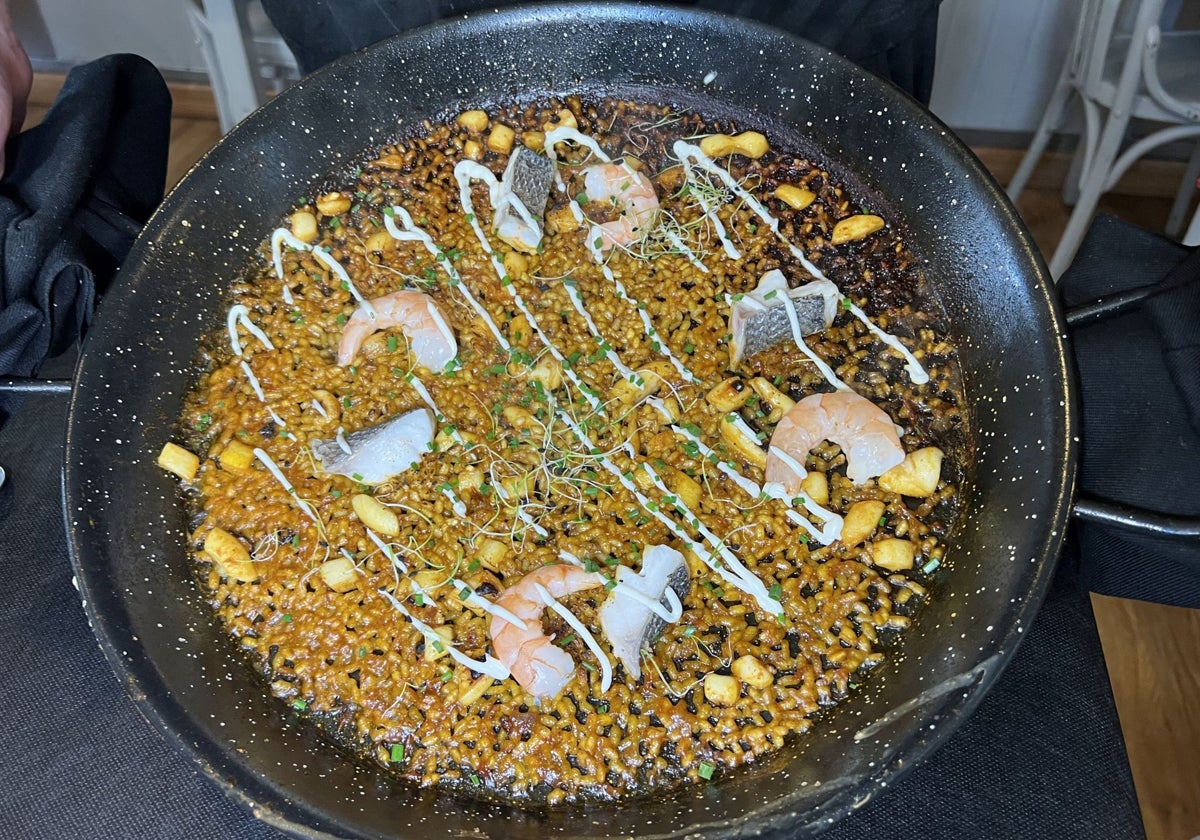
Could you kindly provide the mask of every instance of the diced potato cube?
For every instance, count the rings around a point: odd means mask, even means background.
[[[821,506],[827,506],[829,502],[829,485],[827,477],[824,473],[814,470],[807,473],[801,484],[801,491],[807,495],[812,501]]]
[[[198,456],[186,449],[171,442],[167,442],[163,447],[158,457],[157,462],[159,466],[189,482],[194,480],[199,467],[200,460]]]
[[[733,676],[710,673],[704,677],[703,688],[705,699],[714,705],[723,706],[730,706],[736,703],[740,694],[740,685],[737,679]]]
[[[354,495],[351,500],[352,507],[358,517],[364,525],[377,533],[389,536],[397,536],[400,531],[399,517],[393,510],[386,506],[370,495],[360,493]]]
[[[460,472],[458,478],[458,492],[460,496],[467,491],[477,491],[482,487],[484,480],[484,475],[482,470],[476,467],[469,467]]]
[[[528,258],[524,255],[514,251],[510,251],[505,254],[503,258],[503,262],[505,270],[511,277],[518,278],[524,278],[528,272]]]
[[[254,460],[253,448],[237,439],[231,439],[222,450],[217,459],[224,470],[241,471],[249,469]]]
[[[790,184],[783,184],[776,188],[774,196],[795,210],[802,210],[812,204],[816,197],[815,193],[805,188]]]
[[[700,502],[702,491],[701,485],[693,478],[680,470],[672,468],[667,473],[666,484],[685,506],[694,511]]]
[[[483,160],[484,154],[484,147],[479,141],[472,139],[466,141],[463,145],[463,154],[467,159],[478,162]]]
[[[852,505],[846,513],[844,520],[841,539],[844,545],[851,548],[856,547],[869,537],[877,528],[885,509],[885,504],[878,500],[863,500]]]
[[[883,228],[886,223],[880,216],[868,214],[862,214],[849,217],[836,223],[831,238],[832,245],[839,245],[854,241],[858,241]]]
[[[298,239],[309,244],[316,239],[318,234],[317,219],[310,211],[300,211],[293,214],[291,218],[291,233]]]
[[[522,143],[528,148],[534,151],[540,151],[544,148],[545,134],[540,131],[527,131],[522,134]]]
[[[430,591],[437,588],[445,583],[447,579],[445,573],[439,570],[433,569],[423,569],[412,575],[412,581],[417,590]]]
[[[469,131],[476,133],[482,133],[486,128],[489,122],[489,118],[485,110],[467,110],[458,115],[456,122],[462,127]]]
[[[565,108],[558,111],[556,121],[544,123],[542,127],[544,131],[548,132],[555,128],[562,127],[578,128],[578,122],[573,112]]]
[[[503,562],[509,551],[508,545],[503,542],[490,538],[485,537],[478,540],[476,544],[476,557],[484,567],[495,572]]]
[[[775,679],[769,668],[756,657],[751,655],[744,655],[733,661],[731,671],[736,678],[756,688],[762,689],[771,685]]]
[[[732,137],[724,134],[717,134],[709,135],[701,139],[700,144],[701,152],[710,157],[720,157],[731,154],[739,154],[754,159],[761,157],[769,148],[769,144],[764,135],[754,131],[747,131]]]
[[[495,681],[493,677],[483,674],[471,683],[457,699],[458,705],[469,705],[482,698],[487,689],[491,687]]]
[[[444,625],[432,628],[435,634],[440,637],[440,641],[426,638],[423,657],[425,661],[430,662],[435,661],[446,655],[448,651],[448,644],[453,641],[454,633],[452,626]]]
[[[249,582],[258,578],[258,572],[247,549],[235,536],[223,529],[214,527],[206,536],[204,544],[204,551],[217,566],[223,576],[243,582]]]
[[[523,407],[512,405],[506,405],[502,411],[502,417],[509,426],[518,432],[526,432],[534,438],[540,439],[545,434],[545,426],[529,411]]]
[[[319,567],[319,575],[329,588],[338,593],[344,593],[356,589],[358,585],[358,574],[355,565],[348,557],[338,557],[327,561]]]
[[[938,447],[927,447],[908,454],[903,462],[880,476],[877,482],[882,489],[904,495],[916,497],[928,497],[936,491],[940,478],[944,453]]]
[[[487,147],[496,152],[504,154],[510,153],[514,145],[515,135],[514,130],[510,127],[501,123],[497,123],[492,128],[487,139]]]
[[[326,216],[334,216],[349,210],[352,204],[350,197],[346,196],[339,192],[335,191],[320,197],[316,200],[316,207],[319,212]]]
[[[683,548],[682,552],[688,566],[689,572],[692,577],[700,577],[708,573],[709,570],[703,559],[690,548]]]
[[[894,571],[903,571],[913,568],[916,550],[915,544],[908,540],[896,538],[885,538],[871,544],[872,562],[877,566]]]
[[[734,376],[724,380],[709,391],[706,396],[707,401],[721,412],[728,412],[735,411],[745,405],[749,398],[754,392],[742,378]]]
[[[375,252],[384,252],[394,248],[396,241],[387,230],[381,230],[372,234],[365,240],[364,249],[368,254]]]

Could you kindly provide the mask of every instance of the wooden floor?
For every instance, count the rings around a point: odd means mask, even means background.
[[[1189,610],[1093,595],[1093,604],[1149,840],[1189,840],[1200,835],[1200,662],[1200,610]],[[1137,165],[1102,202],[1101,209],[1151,230],[1163,229],[1172,196],[1182,174],[1182,165],[1151,162]],[[172,86],[176,104],[172,126],[167,187],[176,183],[199,157],[221,137],[210,92],[199,85]],[[1050,155],[1035,173],[1017,207],[1048,260],[1067,222],[1069,212],[1058,192],[1068,165],[1064,155]],[[1020,150],[981,148],[976,152],[1001,183],[1006,183],[1021,158]],[[41,119],[63,79],[46,74],[37,76],[27,126]]]

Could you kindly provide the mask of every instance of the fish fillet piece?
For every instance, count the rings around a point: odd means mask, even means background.
[[[743,359],[783,342],[795,340],[788,309],[794,307],[801,335],[808,335],[822,331],[832,324],[841,296],[836,286],[828,280],[815,280],[791,290],[782,272],[777,269],[764,274],[755,290],[734,301],[731,310],[731,364],[736,365]]]
[[[343,475],[365,484],[380,484],[416,465],[429,450],[435,435],[435,423],[433,414],[429,409],[421,408],[398,415],[380,424],[352,432],[344,436],[345,447],[336,439],[311,441],[312,451],[326,472]]]
[[[667,589],[672,590],[681,602],[690,589],[690,574],[684,557],[680,552],[666,545],[646,546],[643,556],[641,572],[635,573],[630,567],[617,567],[616,576],[619,586],[610,593],[599,612],[600,625],[615,655],[634,679],[639,679],[641,674],[641,651],[652,646],[667,624],[665,619],[636,597],[621,590],[628,586],[670,611]]]
[[[518,250],[530,253],[535,252],[543,237],[542,222],[554,172],[554,163],[547,158],[523,146],[518,146],[512,155],[501,179],[494,210],[493,229],[500,239]]]

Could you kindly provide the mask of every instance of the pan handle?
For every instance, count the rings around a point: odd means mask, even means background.
[[[16,377],[0,379],[0,393],[20,393],[61,394],[66,395],[70,393],[73,384],[71,380],[36,379]]]
[[[1108,500],[1080,496],[1076,498],[1072,510],[1073,516],[1082,521],[1099,523],[1143,534],[1178,539],[1200,541],[1200,517],[1166,515]]]
[[[1079,496],[1075,500],[1072,513],[1078,520],[1098,523],[1142,534],[1175,539],[1200,541],[1200,517],[1167,515],[1110,500]],[[1116,316],[1129,310],[1151,297],[1174,288],[1178,283],[1166,282],[1138,288],[1078,305],[1067,310],[1065,316],[1068,326],[1074,327]]]

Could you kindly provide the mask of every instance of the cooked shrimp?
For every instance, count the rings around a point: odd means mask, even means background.
[[[569,654],[555,645],[542,629],[541,617],[546,605],[537,591],[536,584],[541,584],[555,599],[604,584],[603,577],[575,566],[556,564],[541,567],[525,575],[495,598],[495,603],[511,612],[526,624],[522,627],[511,623],[500,616],[492,616],[489,629],[496,657],[511,671],[518,683],[538,699],[555,697],[574,675],[574,663]]]
[[[808,396],[798,402],[786,413],[777,426],[770,441],[765,476],[766,482],[782,484],[789,495],[799,491],[801,482],[806,474],[803,464],[808,452],[823,441],[828,440],[840,445],[847,460],[847,476],[857,485],[901,463],[905,457],[895,426],[887,414],[869,400],[853,392],[839,391]]]
[[[433,371],[440,371],[457,355],[457,343],[443,312],[434,300],[424,293],[410,290],[401,290],[369,301],[376,314],[372,317],[370,308],[360,306],[350,317],[344,327],[338,350],[338,365],[345,366],[352,361],[367,338],[378,330],[399,327],[407,339],[415,362]]]
[[[584,170],[584,185],[589,205],[594,202],[610,203],[620,210],[618,218],[597,225],[602,237],[601,250],[607,250],[614,245],[628,245],[642,238],[652,228],[659,206],[659,202],[652,182],[647,176],[636,172],[632,174],[621,165],[614,163],[605,163],[591,166]]]

